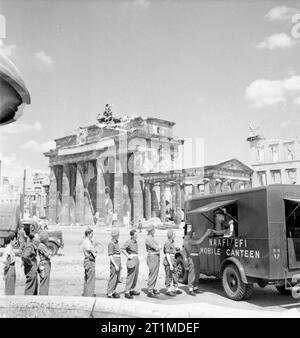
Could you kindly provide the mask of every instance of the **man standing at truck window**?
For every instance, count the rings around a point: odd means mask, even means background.
[[[155,229],[153,224],[150,224],[147,228],[148,235],[147,235],[145,240],[146,250],[148,254],[147,257],[147,264],[149,269],[148,286],[148,292],[147,296],[151,298],[157,298],[159,293],[156,289],[155,291],[155,287],[157,280],[159,271],[160,257],[160,249],[159,245],[154,238]]]
[[[138,278],[139,270],[138,244],[137,241],[137,233],[134,229],[130,231],[131,238],[127,241],[125,243],[122,247],[122,253],[126,256],[127,260],[127,276],[125,292],[125,298],[132,299],[136,295],[137,297],[141,293],[135,290],[134,290],[136,286]]]
[[[198,245],[202,243],[206,237],[211,234],[211,229],[208,229],[202,237],[198,239],[196,237],[195,232],[191,231],[184,237],[183,248],[185,252],[187,260],[188,276],[188,285],[189,289],[188,294],[192,296],[196,296],[196,293],[200,293],[199,286],[200,265]]]
[[[38,251],[40,259],[38,270],[40,277],[40,282],[39,295],[48,295],[49,291],[50,282],[51,260],[51,252],[47,246],[45,245],[48,241],[49,237],[48,233],[44,231],[42,231],[39,235],[40,242],[38,246]]]
[[[85,231],[85,238],[83,241],[82,245],[82,249],[84,256],[84,260],[83,264],[84,268],[84,279],[83,296],[88,297],[95,297],[95,265],[96,251],[93,242],[93,231],[92,229],[88,227]]]
[[[10,232],[5,240],[6,242],[7,243],[3,253],[2,260],[4,264],[4,273],[5,291],[5,295],[15,295],[16,271],[15,273],[15,256],[13,248],[16,242],[16,236],[14,232]]]
[[[29,237],[29,241],[26,245],[23,251],[22,255],[22,259],[24,266],[24,272],[26,277],[25,290],[24,294],[27,295],[37,295],[38,293],[38,278],[37,273],[38,275],[37,268],[38,270],[37,263],[37,247],[35,239],[35,235],[34,233],[30,233],[28,237]]]
[[[225,227],[224,233],[224,237],[230,238],[231,237],[234,235],[234,221],[231,219]]]
[[[179,294],[183,293],[179,290],[178,285],[178,276],[175,258],[175,247],[174,243],[175,235],[174,231],[170,229],[167,233],[167,240],[164,245],[164,251],[165,257],[163,263],[163,264],[165,268],[165,284],[167,291],[166,290],[166,295],[171,296],[176,296],[174,295]],[[173,286],[174,290],[172,290],[172,283],[173,281]]]

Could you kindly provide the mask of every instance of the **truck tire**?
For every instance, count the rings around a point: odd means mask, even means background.
[[[182,256],[178,256],[176,259],[176,267],[178,275],[179,281],[179,282],[183,284],[187,284],[188,282],[188,272],[185,268],[184,260]]]
[[[279,285],[281,286],[276,286],[277,291],[282,295],[291,295],[291,291],[286,289],[285,290],[285,285]]]
[[[232,299],[237,301],[245,299],[249,299],[251,297],[253,290],[253,285],[251,284],[245,284],[242,280],[239,272],[236,266],[232,264],[229,264],[231,265],[226,266],[222,274],[222,282],[223,288],[228,298]]]
[[[49,242],[48,241],[47,246],[51,252],[51,253],[53,256],[57,254],[59,248],[57,244],[53,242]]]

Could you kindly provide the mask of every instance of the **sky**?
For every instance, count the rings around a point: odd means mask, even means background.
[[[48,160],[42,153],[53,147],[53,140],[63,136],[75,129],[94,124],[98,113],[103,111],[106,103],[111,103],[116,116],[132,114],[160,118],[176,122],[174,135],[184,138],[202,138],[204,142],[204,164],[214,164],[230,158],[236,158],[251,166],[249,146],[246,140],[251,125],[267,138],[291,138],[300,136],[300,17],[300,1],[228,0],[186,1],[166,0],[98,1],[0,0],[0,14],[6,18],[6,37],[0,40],[0,48],[18,67],[31,94],[32,103],[25,108],[23,116],[17,122],[0,128],[0,154],[3,175],[9,176],[13,180],[22,178],[24,167],[29,171],[48,171]]]

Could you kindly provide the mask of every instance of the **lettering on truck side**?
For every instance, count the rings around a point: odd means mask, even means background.
[[[200,247],[199,252],[200,255],[212,255],[219,256],[225,252],[226,256],[231,257],[247,258],[254,259],[260,259],[260,250],[249,249],[248,244],[246,239],[238,238],[209,238],[208,243],[209,247]]]

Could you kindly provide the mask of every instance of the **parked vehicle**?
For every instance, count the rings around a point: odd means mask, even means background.
[[[21,225],[20,212],[19,206],[15,203],[0,203],[0,247],[3,247],[5,238],[8,236],[9,232],[13,232],[17,233]]]
[[[61,230],[57,230],[55,231],[46,231],[49,235],[49,238],[47,243],[47,247],[51,250],[52,254],[53,255],[57,254],[59,248],[63,248],[64,246],[63,235]],[[24,226],[24,229],[27,236],[31,233],[38,233],[41,231],[45,231],[41,226],[38,222],[32,219],[23,219],[22,222]]]
[[[199,246],[200,272],[208,276],[221,277],[224,291],[230,299],[238,300],[250,298],[255,282],[262,288],[269,284],[274,285],[281,294],[289,294],[297,282],[295,276],[300,273],[300,185],[270,185],[268,186],[205,196],[197,196],[185,202],[185,217],[186,224],[185,233],[189,230],[186,225],[191,223],[191,230],[195,232],[197,236],[201,237],[208,228],[214,229],[215,233],[206,238]],[[176,253],[177,266],[179,270],[181,282],[186,283],[187,279],[186,257],[183,250]],[[234,230],[231,237],[224,237],[224,226],[231,218],[234,222]],[[225,216],[222,222],[218,222],[217,210]]]

